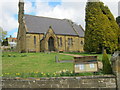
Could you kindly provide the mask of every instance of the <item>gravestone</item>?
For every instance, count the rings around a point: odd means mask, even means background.
[[[111,59],[113,72],[116,76],[117,84],[117,90],[120,90],[120,51],[116,51],[113,55]]]
[[[57,54],[55,57],[55,62],[57,62],[58,64],[59,60]]]

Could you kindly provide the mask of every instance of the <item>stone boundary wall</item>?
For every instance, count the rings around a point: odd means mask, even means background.
[[[116,80],[114,75],[106,75],[102,76],[88,76],[72,77],[59,77],[43,78],[35,78],[19,79],[11,79],[3,78],[2,81],[2,88],[113,88],[111,89],[113,90],[113,89],[116,90]]]

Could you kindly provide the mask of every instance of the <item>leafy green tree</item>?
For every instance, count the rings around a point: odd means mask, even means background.
[[[117,22],[119,26],[119,30],[118,35],[119,35],[118,40],[118,50],[120,50],[120,17],[119,15],[116,19],[116,23]]]
[[[109,52],[112,52],[117,49],[118,37],[117,33],[118,31],[118,26],[115,21],[113,16],[107,6],[103,6],[105,5],[101,2],[100,1],[96,2],[87,2],[86,9],[86,16],[85,20],[86,22],[85,39],[85,43],[84,47],[85,51],[89,52],[93,52],[100,53],[102,52],[104,48]]]
[[[102,56],[103,69],[103,73],[106,74],[112,74],[112,70],[111,66],[110,61],[107,55],[106,50],[104,50],[103,57]]]
[[[93,28],[93,27],[97,29],[100,29],[98,28],[97,28],[96,24],[98,19],[97,20],[98,15],[102,12],[100,12],[100,8],[98,7],[98,3],[94,2],[88,2],[86,8],[86,20],[85,18],[86,23],[85,38],[85,51],[91,52],[96,51],[97,48],[95,48],[98,43],[99,42],[96,42],[96,39],[94,36],[95,36],[96,32]],[[98,33],[97,34],[101,35],[102,34]],[[95,42],[97,43],[95,45],[94,42]],[[97,38],[99,38],[98,36]],[[95,7],[97,8],[94,8]]]
[[[105,16],[106,14],[106,16],[110,23],[109,24],[110,29],[111,27],[110,31],[106,32],[107,36],[106,34],[106,38],[109,38],[109,35],[110,37],[111,35],[110,39],[109,40],[110,44],[110,47],[106,46],[107,47],[109,47],[105,49],[110,50],[111,53],[116,50],[117,50],[118,46],[117,48],[118,43],[119,31],[119,27],[117,23],[116,22],[116,21],[113,16],[111,12],[107,6],[103,6],[105,5],[103,4],[100,5],[102,11]],[[110,33],[110,35],[108,34]],[[113,45],[113,43],[114,43],[114,44]],[[108,39],[107,39],[107,40],[108,40]]]
[[[8,38],[4,39],[3,38],[2,46],[8,46]]]
[[[0,38],[0,43],[6,38],[7,32],[8,31],[4,31],[0,26],[0,35],[1,33]]]

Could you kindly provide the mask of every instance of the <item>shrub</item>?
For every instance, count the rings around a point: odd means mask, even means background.
[[[13,57],[16,57],[16,55],[13,55]]]
[[[8,57],[11,57],[13,55],[9,54],[8,53]]]
[[[103,57],[102,56],[103,69],[103,73],[106,74],[112,74],[112,70],[110,62],[106,52],[106,50],[104,50]]]
[[[2,57],[5,57],[3,54]]]

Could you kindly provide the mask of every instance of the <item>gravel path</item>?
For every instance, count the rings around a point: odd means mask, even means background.
[[[77,57],[81,57],[81,55],[72,54],[68,54],[60,53],[60,54],[72,56]]]
[[[73,63],[73,60],[61,60],[63,61],[58,61],[58,63]],[[72,56],[77,57],[81,57],[81,55],[69,54],[60,53],[60,54]]]

